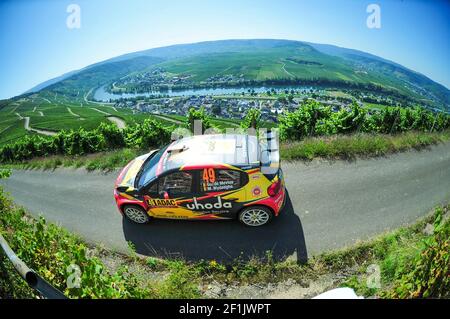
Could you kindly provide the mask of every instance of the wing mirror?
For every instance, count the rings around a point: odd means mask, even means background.
[[[173,193],[174,189],[173,187],[168,187],[166,188],[162,191],[160,192],[160,196],[165,199],[169,199],[173,197]]]
[[[170,190],[164,190],[166,191],[161,191],[160,193],[160,197],[161,197],[167,200],[168,199],[170,199]]]
[[[125,193],[129,188],[128,186],[118,186],[116,189],[117,191],[121,193]]]

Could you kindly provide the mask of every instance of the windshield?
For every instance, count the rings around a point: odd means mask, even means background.
[[[137,182],[137,188],[139,188],[143,186],[152,180],[156,177],[156,170],[158,165],[157,165],[161,157],[164,153],[168,147],[168,145],[160,150],[144,164],[140,174],[139,180]]]

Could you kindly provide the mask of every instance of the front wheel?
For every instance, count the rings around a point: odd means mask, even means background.
[[[136,205],[127,205],[123,207],[123,212],[127,219],[128,219],[135,223],[140,224],[147,224],[150,220],[150,218],[146,211],[141,207]]]
[[[253,227],[257,227],[262,226],[267,224],[272,220],[273,214],[270,209],[263,206],[252,206],[247,208],[246,208],[239,213],[239,221],[247,226]]]

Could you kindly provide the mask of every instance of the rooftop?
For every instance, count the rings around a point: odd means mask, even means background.
[[[224,164],[238,166],[243,166],[251,164],[259,163],[258,144],[258,140],[256,136],[243,135],[237,134],[218,134],[214,135],[201,135],[189,137],[173,142],[167,149],[167,155],[162,157],[162,171],[166,171],[184,166],[197,165]]]

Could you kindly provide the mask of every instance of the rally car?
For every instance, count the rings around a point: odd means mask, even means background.
[[[278,216],[284,205],[286,194],[283,173],[279,164],[279,153],[275,141],[269,138],[262,139],[255,136],[240,134],[218,134],[210,135],[192,136],[175,141],[159,150],[152,151],[131,161],[121,172],[116,181],[114,195],[119,211],[127,218],[133,222],[140,224],[148,223],[152,218],[201,220],[222,219],[237,219],[245,225],[255,227],[267,224],[274,216]]]

